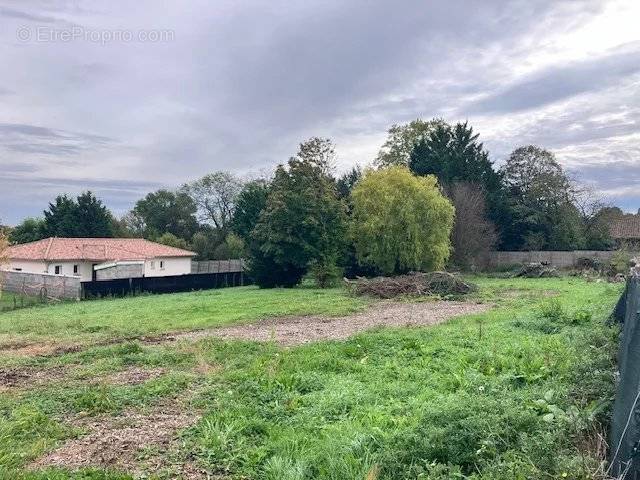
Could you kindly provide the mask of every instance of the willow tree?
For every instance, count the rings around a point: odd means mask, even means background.
[[[352,191],[352,221],[351,230],[358,260],[361,264],[375,266],[386,274],[396,274],[413,270],[420,271],[429,271],[443,268],[451,252],[450,236],[454,218],[454,208],[448,199],[443,196],[438,187],[437,179],[433,176],[416,177],[405,167],[390,167],[380,170],[367,172]]]

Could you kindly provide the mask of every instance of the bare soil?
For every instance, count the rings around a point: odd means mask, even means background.
[[[109,375],[100,380],[115,385],[135,385],[143,383],[149,380],[157,378],[163,375],[167,371],[163,368],[159,368],[147,369],[139,367],[132,367]]]
[[[170,469],[175,475],[170,478],[187,478],[191,479],[204,478],[204,474],[192,465],[168,465],[168,458],[175,447],[179,431],[195,423],[199,417],[199,413],[190,409],[177,400],[154,407],[149,411],[126,411],[120,417],[104,416],[77,419],[70,422],[73,426],[88,430],[87,434],[79,438],[70,440],[57,449],[40,458],[31,464],[29,468],[36,469],[51,467],[59,467],[73,469],[88,467],[97,467],[125,471],[137,476],[150,472]],[[154,452],[145,459],[145,452]]]
[[[282,345],[291,346],[326,340],[341,340],[363,331],[382,326],[400,327],[413,326],[427,326],[441,323],[453,317],[486,311],[491,305],[466,302],[446,301],[431,301],[411,303],[389,302],[378,302],[365,311],[342,317],[309,316],[272,318],[253,323],[198,331],[174,334],[170,340],[196,340],[208,337],[227,339],[242,339],[254,341],[274,341]]]
[[[24,367],[14,367],[0,368],[0,392],[12,389],[21,389],[34,387],[53,382],[64,378],[67,372],[65,368],[61,367],[55,367],[41,368],[22,366]]]

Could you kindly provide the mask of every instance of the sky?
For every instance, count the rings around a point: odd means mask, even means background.
[[[445,0],[326,0],[322,1],[144,0],[0,0],[0,222],[14,225],[27,216],[39,216],[57,194],[93,190],[117,216],[127,212],[144,194],[159,188],[173,188],[216,170],[230,170],[243,177],[268,172],[295,153],[300,142],[312,136],[331,137],[336,145],[338,171],[373,162],[391,124],[441,116],[449,122],[469,121],[498,167],[518,145],[536,144],[552,151],[570,174],[628,212],[640,209],[640,28],[640,2],[636,0]]]

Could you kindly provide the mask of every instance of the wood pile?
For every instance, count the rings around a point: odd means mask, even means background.
[[[513,275],[513,277],[536,278],[541,278],[558,277],[560,276],[557,269],[548,265],[542,264],[544,263],[529,263],[525,264],[517,271]]]
[[[414,272],[409,274],[392,277],[378,277],[369,279],[360,277],[355,280],[344,279],[346,286],[351,293],[357,295],[365,295],[388,299],[403,296],[422,296],[439,295],[443,296],[468,294],[476,290],[476,285],[465,281],[460,276],[438,270],[437,272],[423,273]]]

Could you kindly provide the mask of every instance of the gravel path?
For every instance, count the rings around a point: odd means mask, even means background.
[[[428,326],[444,322],[450,318],[467,314],[482,312],[490,309],[492,305],[463,302],[447,301],[434,301],[414,303],[380,302],[373,305],[368,309],[352,315],[340,317],[311,316],[264,319],[253,323],[172,335],[171,340],[195,340],[208,337],[227,339],[243,339],[257,341],[274,341],[282,345],[290,346],[325,340],[338,340],[345,339],[359,332],[382,326],[402,327],[407,326]]]

